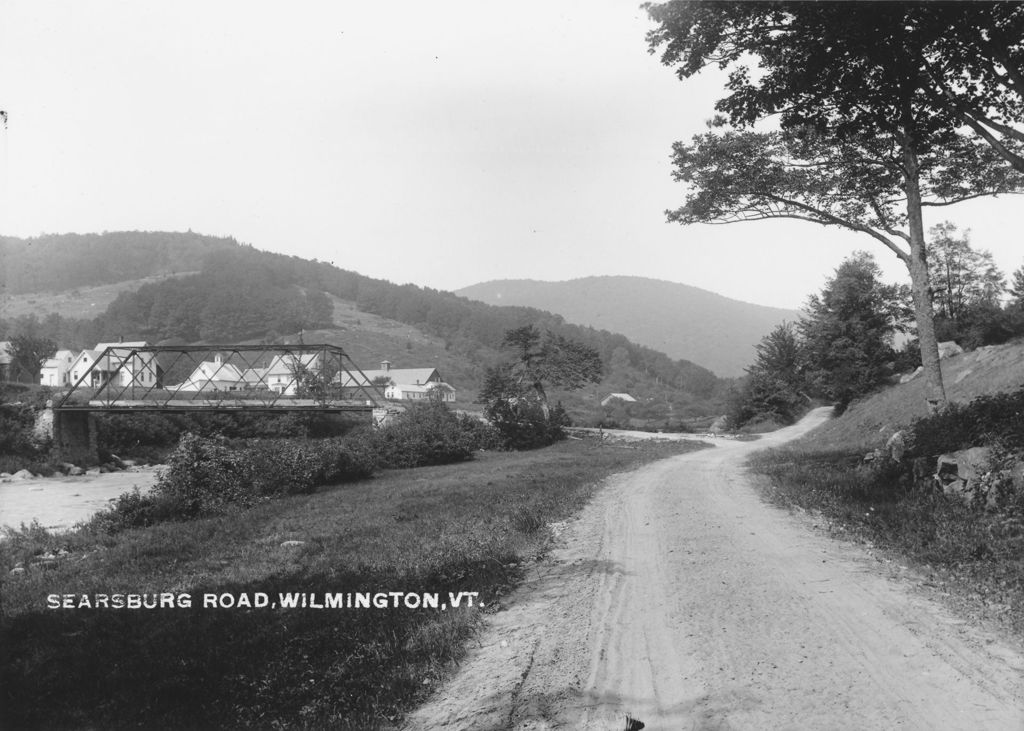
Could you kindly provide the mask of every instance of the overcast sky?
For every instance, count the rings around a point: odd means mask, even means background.
[[[9,235],[126,230],[186,230],[233,237],[259,248],[318,259],[371,276],[449,290],[495,278],[567,279],[591,275],[630,274],[687,283],[750,302],[796,308],[855,247],[874,251],[891,278],[906,276],[895,256],[867,237],[797,221],[685,227],[665,222],[663,211],[681,202],[681,187],[670,179],[670,144],[700,132],[721,89],[721,76],[680,82],[647,51],[644,36],[651,24],[634,0],[529,0],[513,3],[391,0],[387,2],[149,2],[0,0],[0,107],[10,115],[6,130],[0,130],[0,233]],[[993,252],[1007,273],[1024,263],[1024,209],[1019,199],[1001,198],[946,209],[940,215],[972,230],[972,242]]]

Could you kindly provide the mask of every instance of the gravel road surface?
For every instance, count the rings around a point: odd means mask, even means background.
[[[816,410],[799,424],[754,442],[715,440],[715,448],[671,458],[610,479],[588,507],[562,530],[553,556],[533,568],[526,582],[495,615],[454,678],[408,721],[407,729],[624,729],[627,713],[650,729],[928,729],[1024,730],[1024,659],[1019,648],[964,622],[856,545],[830,539],[803,520],[761,502],[742,466],[750,452],[797,437],[826,418],[826,410]]]

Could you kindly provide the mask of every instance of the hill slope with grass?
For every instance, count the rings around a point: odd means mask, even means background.
[[[664,352],[672,357],[693,360],[726,377],[739,377],[754,359],[754,345],[775,326],[785,321],[794,321],[800,316],[797,311],[763,306],[740,301],[689,285],[647,278],[624,276],[599,276],[556,282],[528,280],[498,280],[478,284],[458,290],[457,294],[494,305],[513,305],[534,307],[562,315],[569,322],[623,333],[633,341]]]
[[[919,375],[909,382],[890,386],[881,391],[853,402],[842,416],[826,423],[804,438],[807,443],[838,448],[853,447],[873,448],[884,442],[893,431],[927,415],[924,377]],[[941,360],[941,365],[947,396],[950,402],[964,404],[978,397],[1013,391],[1024,386],[1024,340],[1002,345],[984,347]]]

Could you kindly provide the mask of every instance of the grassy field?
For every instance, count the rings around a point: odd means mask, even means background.
[[[371,480],[277,501],[224,516],[103,536],[84,531],[57,537],[29,529],[9,536],[0,545],[3,668],[0,677],[0,726],[7,728],[391,728],[451,670],[484,617],[521,578],[527,564],[543,555],[549,539],[548,523],[563,519],[582,506],[605,475],[698,447],[699,443],[651,443],[633,447],[602,446],[590,440],[570,440],[546,449],[523,453],[484,453],[471,463],[388,472]],[[279,593],[299,593],[321,598],[330,592],[437,592],[445,602],[449,592],[477,592],[485,607],[436,609],[202,608],[203,594],[279,598]],[[145,609],[48,609],[49,596],[117,594],[189,593],[192,607]],[[20,562],[29,568],[18,576],[8,573]]]
[[[182,277],[198,273],[192,271],[172,274],[158,275],[111,284],[77,288],[73,290],[48,293],[35,293],[4,296],[0,302],[0,310],[5,319],[34,314],[43,319],[47,314],[54,313],[70,318],[90,318],[102,314],[121,292],[133,292],[145,285],[173,277]]]

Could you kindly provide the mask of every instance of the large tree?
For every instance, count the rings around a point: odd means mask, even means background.
[[[747,377],[739,391],[733,393],[729,401],[729,423],[735,429],[753,421],[766,420],[781,424],[790,424],[808,408],[810,400],[806,394],[807,386],[804,376],[804,361],[802,348],[796,328],[790,323],[782,323],[769,332],[755,347],[756,354],[754,363],[746,369]]]
[[[901,294],[898,287],[881,283],[879,266],[868,252],[857,252],[840,265],[819,294],[811,296],[804,308],[808,315],[799,322],[806,378],[816,392],[833,401],[842,409],[853,399],[869,392],[880,385],[892,374],[893,336],[901,327]]]
[[[485,406],[485,415],[500,431],[509,445],[516,448],[538,446],[549,443],[560,436],[564,415],[560,408],[549,409],[546,387],[555,386],[568,390],[576,390],[588,383],[599,383],[603,375],[603,363],[597,351],[583,344],[550,332],[542,332],[531,325],[510,330],[505,333],[503,344],[514,349],[515,359],[487,370],[479,399]]]
[[[11,359],[10,372],[10,379],[21,382],[29,382],[38,381],[40,369],[43,363],[57,351],[57,345],[52,339],[28,334],[15,335],[10,341],[9,350]]]
[[[988,138],[963,133],[963,110],[936,92],[937,77],[954,84],[956,97],[972,98],[996,120],[1020,121],[1020,108],[1013,100],[1014,89],[988,75],[989,82],[971,81],[980,71],[975,64],[946,62],[936,70],[937,49],[954,32],[950,13],[926,14],[923,5],[902,3],[718,2],[674,2],[646,6],[657,27],[647,36],[652,52],[662,49],[662,61],[685,79],[712,65],[730,69],[725,95],[715,106],[738,131],[714,132],[675,146],[676,177],[692,186],[686,204],[669,216],[683,223],[722,223],[773,218],[796,218],[866,233],[890,249],[908,267],[930,404],[939,405],[945,401],[933,321],[922,209],[1014,190],[1021,185],[1003,153],[1018,150],[1015,139],[1003,137],[1002,150]],[[781,131],[757,132],[747,130],[760,120],[776,116]],[[759,62],[755,74],[744,64],[751,55]]]

